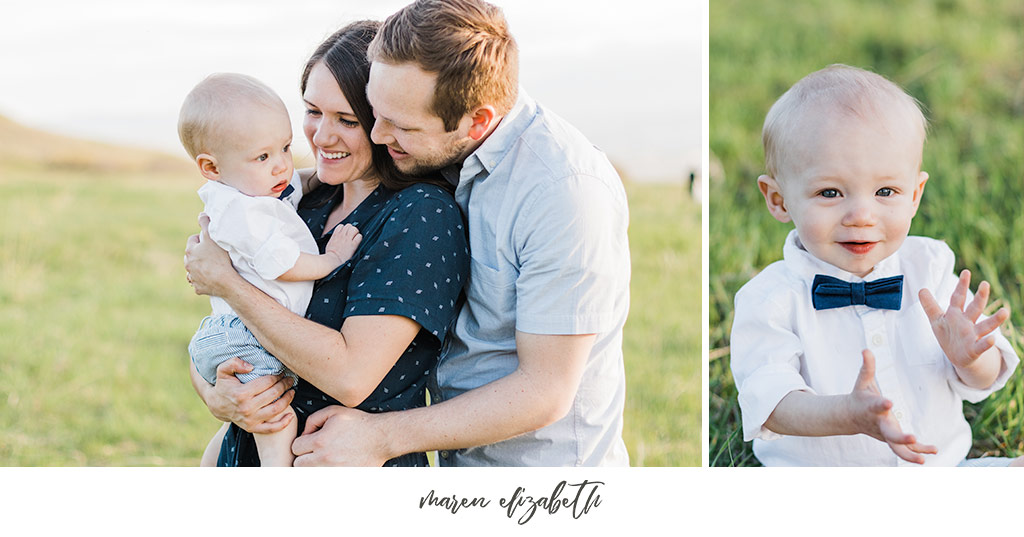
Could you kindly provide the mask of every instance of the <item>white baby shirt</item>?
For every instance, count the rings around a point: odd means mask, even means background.
[[[294,191],[283,199],[268,196],[258,197],[248,196],[231,187],[215,181],[209,181],[197,191],[205,205],[204,211],[210,218],[209,232],[212,239],[229,253],[233,265],[241,276],[296,314],[304,316],[312,293],[313,281],[286,282],[275,279],[293,267],[301,252],[319,254],[318,246],[308,228],[296,211],[303,189],[297,172],[290,181]],[[227,302],[218,297],[211,297],[212,315],[235,314]]]
[[[971,446],[971,432],[962,410],[963,399],[975,403],[1004,386],[1020,360],[1007,341],[997,330],[994,334],[1003,359],[1003,368],[994,384],[985,390],[970,389],[961,380],[939,346],[918,298],[919,289],[928,288],[945,311],[958,280],[954,271],[954,254],[943,242],[923,237],[908,237],[897,252],[882,261],[863,279],[815,258],[802,247],[794,229],[786,239],[783,260],[773,263],[742,287],[735,297],[735,317],[731,338],[731,366],[738,392],[745,440],[753,440],[754,455],[766,466],[876,466],[913,465],[897,457],[886,444],[865,435],[819,437],[779,436],[762,426],[780,401],[791,391],[802,390],[821,395],[849,394],[862,366],[861,350],[870,348],[876,359],[876,381],[883,396],[894,402],[892,412],[904,432],[915,434],[919,442],[937,446],[937,455],[925,455],[925,465],[955,466],[965,458]],[[867,281],[904,274],[902,302],[899,310],[876,309],[861,305],[824,310],[813,309],[810,286],[816,273],[851,281]]]

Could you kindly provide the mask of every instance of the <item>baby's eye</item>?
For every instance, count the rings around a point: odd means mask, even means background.
[[[840,194],[837,189],[825,189],[819,193],[822,197],[829,198],[837,198]]]
[[[263,153],[257,157],[257,160],[263,162],[261,161],[266,161],[269,157],[269,155],[267,153]]]
[[[876,191],[876,195],[884,197],[888,197],[894,195],[895,191],[891,188],[887,187],[884,187]]]
[[[290,147],[290,143],[286,145],[285,145],[283,149],[283,152],[286,153],[289,151]]]

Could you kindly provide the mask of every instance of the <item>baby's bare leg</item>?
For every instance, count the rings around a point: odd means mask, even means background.
[[[214,467],[217,465],[217,461],[221,447],[222,441],[227,431],[230,424],[224,423],[211,439],[202,456],[200,463],[200,467]]]
[[[292,414],[290,421],[284,429],[275,433],[263,434],[254,434],[261,465],[265,467],[276,466],[291,467],[294,460],[294,455],[292,451],[292,444],[297,435],[297,418],[294,414],[294,410],[290,406],[274,419],[278,419],[288,414]]]

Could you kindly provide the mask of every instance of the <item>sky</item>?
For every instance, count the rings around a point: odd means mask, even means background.
[[[59,133],[134,146],[154,148],[185,157],[176,134],[177,113],[184,97],[196,82],[215,71],[243,72],[263,80],[283,97],[299,138],[302,103],[297,85],[302,65],[321,40],[348,22],[365,18],[382,19],[408,3],[404,0],[306,0],[282,1],[115,0],[35,2],[23,0],[5,9],[5,29],[0,35],[0,114],[26,125]],[[702,16],[700,2],[647,0],[494,0],[503,9],[520,49],[520,83],[531,96],[575,125],[633,180],[677,181],[700,169]],[[296,146],[296,155],[308,154],[308,148]]]

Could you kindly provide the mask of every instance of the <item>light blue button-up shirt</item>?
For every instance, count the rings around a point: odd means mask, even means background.
[[[445,170],[451,180],[458,173],[457,201],[467,217],[472,260],[466,300],[436,372],[440,400],[448,399],[507,375],[518,367],[515,332],[551,335],[598,334],[569,414],[550,426],[494,444],[441,453],[441,465],[558,466],[628,465],[628,455],[621,437],[625,388],[621,333],[628,313],[630,264],[627,234],[628,210],[623,184],[608,158],[571,125],[536,103],[520,88],[517,103],[480,147],[466,159],[460,170]]]

